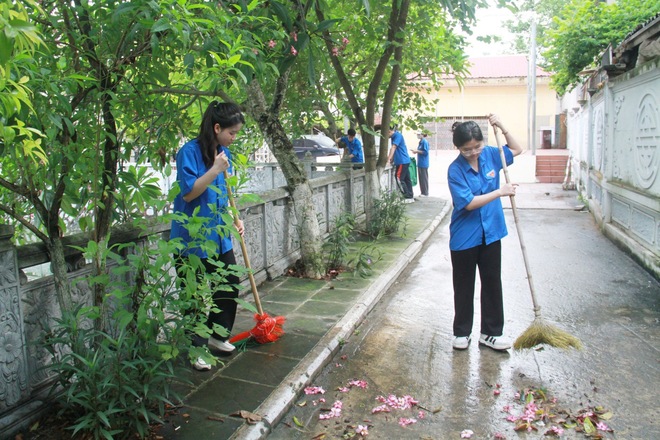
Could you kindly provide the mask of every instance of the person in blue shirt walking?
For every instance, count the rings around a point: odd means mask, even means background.
[[[420,197],[428,197],[428,179],[429,157],[429,144],[426,138],[427,134],[423,132],[419,132],[416,136],[420,139],[417,150],[410,150],[410,152],[417,155],[417,162],[418,178],[421,192]]]
[[[496,350],[507,350],[512,345],[502,339],[504,319],[501,276],[501,239],[508,234],[500,197],[515,196],[516,185],[506,183],[500,186],[500,171],[503,167],[498,147],[484,146],[484,139],[479,125],[472,120],[461,123],[455,123],[453,129],[453,142],[460,154],[448,167],[448,182],[453,204],[450,226],[450,242],[455,312],[453,326],[454,339],[453,349],[468,349],[473,324],[475,276],[478,266],[481,285],[481,332],[479,343]],[[496,115],[490,114],[488,123],[502,131],[507,143],[503,148],[507,165],[513,164],[513,158],[522,152],[522,147],[504,127]]]
[[[173,209],[174,213],[183,214],[187,217],[192,217],[196,209],[195,217],[205,220],[202,230],[207,243],[201,244],[191,237],[186,226],[187,221],[173,220],[170,239],[180,239],[183,246],[175,258],[179,270],[184,261],[192,255],[199,257],[207,273],[217,272],[218,266],[209,260],[219,261],[221,267],[226,269],[236,264],[231,237],[228,230],[222,228],[225,224],[221,215],[227,211],[228,201],[224,171],[232,172],[232,155],[228,147],[232,144],[245,122],[244,116],[236,104],[213,101],[208,106],[203,116],[198,137],[184,144],[176,155],[177,181],[180,191],[174,200]],[[216,323],[231,332],[236,317],[239,277],[230,272],[226,277],[226,285],[217,287],[213,295],[214,306],[219,310],[208,313],[207,326],[212,329]],[[197,336],[193,336],[193,346],[207,345],[211,349],[223,352],[231,352],[236,348],[228,341],[228,337],[213,332],[207,341],[201,342]],[[211,370],[211,365],[200,357],[193,365],[196,370]],[[236,227],[241,236],[244,231],[243,223],[239,220]],[[215,249],[211,250],[207,248],[209,241],[215,245]]]
[[[345,145],[346,150],[346,154],[348,154],[353,164],[353,169],[362,169],[364,161],[363,152],[363,147],[361,142],[356,136],[356,131],[352,128],[347,131],[347,136],[343,136],[339,141]]]
[[[395,174],[397,183],[399,188],[403,194],[404,198],[404,203],[410,203],[414,202],[412,184],[409,169],[410,159],[403,135],[392,126],[389,129],[389,134],[391,141],[391,146],[388,158],[389,162],[395,166]]]

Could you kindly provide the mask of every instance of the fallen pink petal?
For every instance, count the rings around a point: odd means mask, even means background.
[[[471,430],[467,429],[461,432],[461,438],[467,438],[467,439],[471,438],[474,434],[475,433]]]
[[[500,440],[506,440],[506,436],[502,433],[497,432],[494,436],[495,439]]]
[[[364,436],[368,436],[369,432],[368,431],[368,426],[358,425],[355,431],[356,433],[364,437]]]
[[[324,394],[325,392],[325,390],[321,387],[311,386],[313,387],[306,387],[304,390],[304,391],[306,395],[319,394]]]
[[[598,422],[596,426],[597,429],[603,431],[608,431],[611,429],[603,422]]]
[[[403,427],[413,424],[417,422],[417,420],[413,418],[399,418],[398,424]]]
[[[390,408],[386,405],[380,405],[372,410],[372,413],[389,412],[391,412]]]

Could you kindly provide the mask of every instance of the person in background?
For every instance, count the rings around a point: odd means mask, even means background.
[[[404,203],[414,203],[412,184],[409,169],[410,159],[405,141],[402,135],[394,126],[390,126],[389,130],[389,134],[391,141],[391,146],[388,158],[389,162],[395,166],[395,175],[398,186],[404,197]]]
[[[421,192],[420,197],[428,197],[429,193],[428,192],[429,187],[428,180],[429,156],[429,144],[426,138],[427,134],[422,132],[418,132],[417,136],[420,141],[416,150],[410,150],[411,153],[417,155],[417,162],[418,178]]]
[[[500,197],[515,196],[516,185],[506,183],[500,186],[500,171],[503,167],[499,149],[491,146],[484,146],[484,137],[478,124],[473,121],[462,122],[456,122],[452,128],[453,142],[460,153],[448,168],[448,183],[453,205],[450,227],[450,247],[454,295],[453,348],[460,350],[468,348],[473,325],[475,277],[478,267],[481,286],[481,333],[478,344],[502,351],[509,349],[511,345],[502,338],[504,319],[501,276],[501,239],[508,234]],[[506,129],[496,115],[490,114],[489,123],[496,129],[500,129],[507,142],[503,149],[507,165],[513,164],[513,158],[522,152],[522,147]]]
[[[363,152],[363,147],[361,142],[356,136],[356,131],[352,128],[347,131],[347,135],[340,138],[337,142],[345,145],[346,150],[345,155],[349,156],[353,164],[353,169],[362,169],[364,161]]]
[[[228,201],[224,171],[232,172],[232,155],[228,147],[232,144],[245,122],[244,116],[236,104],[213,101],[207,108],[203,116],[198,137],[183,145],[176,155],[177,180],[180,190],[174,201],[173,211],[190,217],[198,209],[196,216],[205,220],[204,230],[206,240],[213,241],[216,246],[215,252],[210,255],[208,249],[195,243],[185,226],[185,222],[173,220],[170,239],[179,238],[185,246],[175,257],[178,271],[189,256],[194,255],[200,258],[207,273],[215,272],[218,268],[209,259],[219,262],[223,269],[236,264],[230,234],[218,227],[225,224],[220,214],[227,211]],[[206,325],[212,329],[216,323],[231,332],[236,316],[239,279],[237,275],[230,273],[226,277],[226,286],[216,287],[213,296],[214,306],[220,311],[210,311]],[[198,336],[193,336],[193,346],[207,345],[209,349],[225,352],[231,352],[236,348],[228,341],[228,337],[213,333],[206,341],[200,341]],[[211,365],[200,357],[192,364],[198,371],[211,370]],[[243,224],[240,220],[236,226],[240,235],[244,233]]]

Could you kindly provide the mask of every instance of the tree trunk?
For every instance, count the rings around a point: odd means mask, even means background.
[[[47,247],[50,255],[51,263],[51,272],[52,270],[55,286],[55,290],[58,302],[62,315],[68,312],[72,312],[76,306],[73,302],[68,275],[67,266],[64,255],[64,247],[61,239],[59,238],[51,238],[47,243]]]
[[[323,271],[321,253],[322,239],[316,211],[313,204],[313,193],[305,171],[294,152],[292,144],[283,128],[277,112],[272,108],[267,107],[265,97],[259,83],[253,79],[247,87],[247,102],[248,112],[258,125],[281,168],[290,191],[293,202],[300,238],[301,257],[306,277],[319,278],[323,275]],[[281,81],[287,81],[284,77]]]

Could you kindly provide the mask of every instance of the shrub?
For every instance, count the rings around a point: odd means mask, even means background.
[[[394,235],[401,231],[401,235],[405,237],[405,232],[407,225],[407,219],[405,215],[405,208],[401,194],[396,191],[383,193],[382,198],[374,200],[373,214],[370,222],[367,226],[367,234],[371,237],[377,239],[383,237]]]

